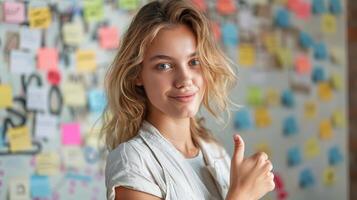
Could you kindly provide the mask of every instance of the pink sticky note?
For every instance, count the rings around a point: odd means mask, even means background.
[[[42,48],[38,50],[38,64],[37,62],[38,69],[47,71],[48,70],[57,70],[58,66],[58,50],[54,48]]]
[[[65,145],[81,145],[81,139],[80,128],[80,124],[75,122],[71,123],[65,123],[61,125],[62,139],[62,144]]]
[[[297,11],[300,5],[301,1],[299,0],[288,0],[287,3],[287,7],[290,11],[295,12]]]
[[[216,40],[217,41],[219,41],[221,37],[221,33],[220,26],[218,23],[219,22],[211,22],[211,27],[213,31],[214,37]]]
[[[310,18],[311,14],[311,4],[308,2],[300,2],[300,3],[296,11],[296,15],[298,18],[306,20]]]
[[[217,0],[216,5],[216,7],[217,11],[225,15],[233,14],[236,10],[236,5],[234,0]]]
[[[4,20],[5,22],[12,23],[21,23],[25,21],[25,8],[23,3],[21,2],[13,2],[5,1],[3,4]]]
[[[119,41],[119,37],[117,29],[114,27],[103,27],[98,30],[98,33],[100,42],[100,46],[105,49],[114,49],[118,47]]]
[[[310,73],[311,69],[311,63],[308,57],[303,55],[301,55],[297,57],[295,61],[296,72],[299,74],[306,74]]]

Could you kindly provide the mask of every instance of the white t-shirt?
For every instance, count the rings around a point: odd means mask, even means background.
[[[204,180],[196,173],[194,169],[182,154],[167,140],[162,136],[156,128],[147,121],[143,121],[142,125],[137,136],[130,140],[121,144],[108,154],[105,173],[107,193],[107,199],[115,200],[115,187],[121,186],[148,193],[163,199],[172,200],[201,200],[205,200],[205,194],[209,194],[210,188],[207,188]],[[216,185],[219,193],[220,199],[224,199],[228,191],[229,181],[230,159],[224,148],[214,143],[208,143],[201,139],[197,141],[199,145],[206,164],[205,168],[208,170]]]

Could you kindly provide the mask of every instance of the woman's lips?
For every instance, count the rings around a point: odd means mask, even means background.
[[[196,94],[197,93],[192,93],[194,94],[184,95],[169,97],[172,98],[180,102],[186,103],[192,101],[194,98]]]

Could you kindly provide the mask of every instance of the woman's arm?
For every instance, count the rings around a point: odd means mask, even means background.
[[[115,200],[161,200],[160,198],[153,195],[135,190],[130,189],[123,187],[116,187],[115,190]]]

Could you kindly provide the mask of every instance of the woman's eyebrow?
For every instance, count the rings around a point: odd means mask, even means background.
[[[152,56],[149,60],[151,62],[158,59],[174,60],[175,60],[175,59],[167,55],[159,54],[157,55]],[[194,52],[190,54],[189,53],[188,58],[190,58],[196,56],[197,56],[197,52]]]

